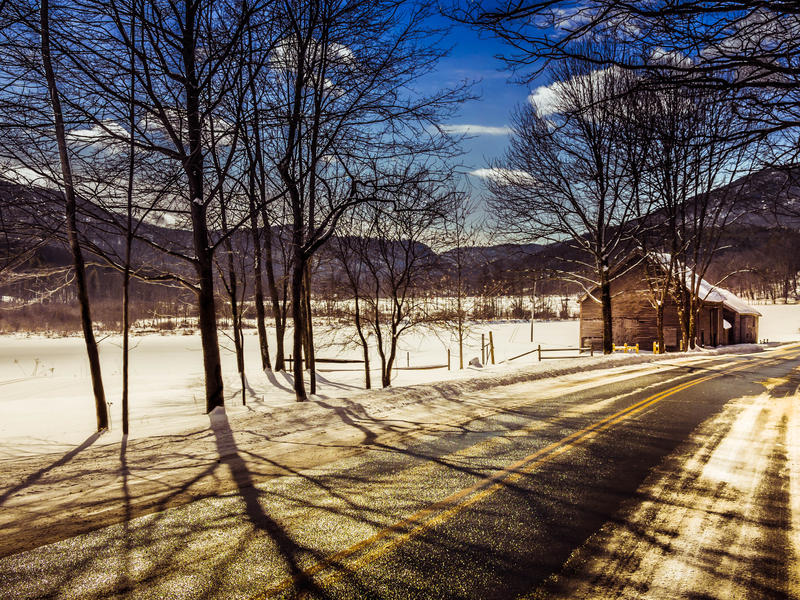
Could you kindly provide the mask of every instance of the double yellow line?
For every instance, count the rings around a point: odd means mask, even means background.
[[[344,575],[344,571],[352,572],[372,562],[416,536],[448,520],[466,508],[488,497],[571,449],[583,443],[613,426],[643,411],[667,397],[726,374],[752,367],[752,362],[691,380],[650,396],[641,401],[602,419],[542,448],[472,485],[441,500],[378,532],[374,535],[326,558],[295,575],[284,579],[250,600],[264,600],[286,591],[303,581],[310,580],[327,569],[332,571],[319,582],[327,584],[334,582]],[[356,558],[352,558],[364,550],[368,550]],[[379,543],[384,542],[371,550],[367,549]],[[755,363],[768,362],[771,358]]]

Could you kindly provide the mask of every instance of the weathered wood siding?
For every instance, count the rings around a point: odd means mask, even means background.
[[[756,343],[758,340],[758,317],[754,315],[740,315],[739,336],[739,343]]]
[[[642,349],[652,349],[653,342],[657,340],[657,314],[652,302],[643,267],[637,267],[611,283],[612,305],[613,343],[617,345],[634,345],[638,343]],[[698,343],[705,345],[719,345],[755,341],[757,334],[757,317],[733,313],[734,322],[730,322],[731,313],[720,303],[704,303],[700,311],[696,329]],[[592,345],[596,348],[602,347],[602,324],[600,304],[587,295],[580,303],[580,343],[585,346]],[[666,350],[678,350],[680,342],[680,323],[676,304],[670,297],[664,307],[664,329]],[[733,327],[726,331],[722,325],[726,317]]]
[[[643,269],[634,269],[611,283],[612,305],[613,341],[616,345],[631,344],[639,344],[642,349],[651,349],[653,343],[657,338],[657,321],[656,308],[652,305],[649,289],[643,275]],[[580,304],[580,341],[585,345],[592,343],[598,349],[602,344],[602,321],[600,304],[587,296]],[[667,348],[678,346],[680,338],[679,331],[679,322],[675,303],[670,298],[665,306],[664,315],[665,339]]]

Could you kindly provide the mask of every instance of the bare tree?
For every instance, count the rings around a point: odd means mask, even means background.
[[[367,266],[361,257],[368,253],[367,249],[373,236],[371,228],[375,221],[362,219],[361,214],[351,213],[343,223],[340,232],[332,241],[332,250],[335,261],[343,271],[346,278],[346,287],[352,294],[353,309],[352,314],[353,322],[361,349],[364,362],[365,389],[372,389],[371,375],[370,350],[368,340],[368,335],[362,311],[363,297],[366,292]]]
[[[61,185],[65,201],[67,235],[72,255],[81,313],[81,319],[89,363],[95,402],[98,432],[108,428],[108,408],[106,404],[97,344],[93,332],[89,297],[86,281],[85,265],[81,246],[78,237],[76,198],[61,101],[51,48],[50,9],[48,0],[43,0],[39,6],[41,45],[41,59],[48,93],[53,114],[53,121],[62,177]]]
[[[677,84],[702,89],[741,92],[736,109],[737,116],[748,121],[750,126],[736,134],[738,141],[771,138],[774,151],[764,159],[779,162],[797,157],[800,146],[796,132],[800,119],[800,35],[800,10],[796,3],[787,1],[767,2],[744,0],[624,2],[593,0],[578,3],[561,0],[526,0],[522,2],[479,3],[455,6],[450,12],[454,17],[491,32],[509,45],[504,58],[523,80],[530,81],[550,62],[579,57],[601,66],[615,65],[620,68],[651,73],[650,83],[656,86]],[[580,42],[590,36],[612,39],[628,48],[627,53],[610,56],[591,55]],[[665,62],[673,66],[669,71],[662,70]]]
[[[240,182],[233,178],[227,177],[230,169],[230,163],[235,160],[241,130],[243,97],[239,96],[233,100],[234,107],[230,115],[231,123],[222,131],[218,131],[212,118],[208,123],[209,156],[218,181],[217,192],[219,202],[220,228],[219,233],[223,239],[222,248],[225,259],[223,264],[217,265],[221,280],[228,295],[231,314],[232,332],[238,371],[242,388],[242,404],[246,404],[246,378],[244,360],[244,343],[242,329],[242,318],[245,281],[244,270],[237,271],[233,240],[233,234],[230,222],[231,217],[243,221],[242,216],[236,217],[237,201],[240,213],[242,210],[251,212],[249,221],[252,223],[253,199],[249,196],[247,204],[243,204]],[[250,172],[249,164],[245,169]],[[229,185],[223,184],[228,179]],[[248,185],[247,193],[251,192]]]
[[[192,266],[194,277],[173,273],[167,274],[196,293],[206,385],[206,409],[210,410],[224,402],[216,324],[213,260],[214,251],[228,238],[224,235],[214,240],[211,231],[220,216],[212,204],[238,161],[225,161],[223,172],[207,170],[209,123],[220,118],[220,106],[246,75],[244,62],[239,59],[245,34],[255,25],[254,10],[264,11],[268,4],[229,3],[200,0],[131,3],[122,1],[98,2],[87,0],[81,7],[80,17],[65,20],[61,25],[65,38],[62,50],[75,77],[91,92],[90,98],[74,99],[73,108],[100,135],[127,142],[133,136],[138,152],[161,162],[164,184],[178,200],[158,207],[177,224],[191,227],[191,248],[181,248],[175,242],[160,242],[142,235],[136,239]],[[132,133],[121,131],[118,122],[124,122],[131,76],[136,84],[135,106],[140,116]],[[129,36],[130,22],[135,20],[142,37],[135,42]],[[136,62],[131,66],[124,58],[134,53]],[[229,234],[240,227],[241,223],[230,224]],[[258,24],[268,20],[263,15]]]
[[[421,296],[432,283],[438,258],[431,247],[441,240],[446,215],[452,211],[460,200],[459,194],[437,183],[422,181],[397,191],[383,203],[366,206],[361,213],[362,224],[358,235],[340,243],[349,249],[349,253],[340,253],[357,303],[355,314],[357,331],[363,347],[365,359],[368,355],[368,344],[364,329],[371,332],[380,361],[382,387],[391,385],[392,370],[397,359],[398,341],[408,330],[427,321],[426,306]],[[360,306],[362,301],[364,306],[363,323]]]
[[[128,118],[128,126],[131,133],[128,151],[129,155],[125,213],[125,253],[123,261],[123,276],[122,323],[123,337],[122,358],[123,362],[122,367],[121,418],[123,435],[127,435],[129,431],[129,393],[130,323],[130,289],[133,241],[135,232],[133,219],[134,215],[134,203],[133,199],[136,170],[136,146],[133,134],[136,122],[136,89],[135,66],[136,56],[134,50],[137,37],[136,21],[133,10],[131,12],[129,36],[131,49],[129,53],[130,59],[130,93]]]
[[[73,164],[75,156],[69,145],[69,97],[64,94],[66,69],[63,53],[59,51],[59,33],[53,31],[53,9],[48,1],[34,7],[22,2],[6,2],[0,7],[4,25],[0,38],[0,91],[3,115],[0,125],[0,147],[5,169],[4,177],[27,184],[29,192],[41,199],[35,212],[28,212],[19,225],[32,231],[46,232],[45,239],[61,232],[69,245],[84,337],[91,375],[98,431],[108,428],[108,414],[96,340],[94,336],[87,282],[87,273],[78,224],[78,202]],[[57,219],[51,208],[61,204],[63,219]],[[27,209],[24,205],[17,208],[17,218]],[[54,22],[60,21],[63,11],[58,11]]]
[[[643,193],[653,202],[643,217],[651,226],[638,240],[644,254],[652,257],[644,262],[651,303],[656,311],[659,349],[664,347],[663,315],[666,302],[677,294],[685,348],[694,344],[693,324],[703,298],[699,296],[699,285],[719,247],[725,230],[736,218],[741,210],[732,193],[721,190],[747,164],[743,147],[731,141],[745,124],[736,118],[734,107],[738,95],[690,87],[676,86],[641,92],[635,121],[642,133],[637,139],[647,147],[646,160],[640,169]]]
[[[700,96],[688,89],[677,86],[661,90],[640,89],[626,97],[626,101],[632,104],[628,124],[634,131],[626,137],[631,144],[640,145],[642,149],[631,152],[642,159],[631,171],[636,181],[637,193],[649,200],[638,205],[637,217],[647,224],[636,240],[644,258],[643,265],[649,300],[656,314],[657,345],[661,352],[665,348],[664,319],[665,306],[673,296],[679,261],[683,255],[684,243],[679,234],[678,223],[681,208],[693,193],[695,178],[700,165],[693,158],[693,149],[708,140],[699,140],[702,133],[698,122],[704,118],[703,111],[695,102]]]
[[[496,165],[489,183],[492,196],[490,202],[503,232],[521,240],[563,242],[572,253],[564,252],[561,259],[568,265],[561,274],[581,285],[588,294],[597,292],[595,299],[601,306],[604,352],[612,352],[611,281],[622,273],[616,267],[625,263],[634,246],[636,218],[642,211],[629,173],[635,157],[625,145],[622,97],[631,84],[629,75],[612,69],[596,70],[591,63],[576,60],[559,64],[553,87],[555,98],[551,107],[528,104],[520,108],[513,117],[514,134],[506,157]]]
[[[270,112],[272,136],[264,156],[274,157],[271,170],[273,187],[286,191],[291,257],[291,302],[294,325],[294,387],[298,401],[307,399],[301,357],[304,345],[309,353],[305,360],[313,373],[313,345],[310,337],[308,264],[315,253],[335,233],[339,220],[354,207],[377,199],[379,186],[387,184],[383,173],[394,170],[394,163],[415,155],[422,163],[431,153],[441,152],[451,144],[432,127],[464,97],[463,89],[448,90],[423,97],[408,93],[410,84],[431,70],[443,53],[436,42],[440,33],[425,26],[430,10],[420,5],[405,6],[395,0],[359,0],[343,5],[325,0],[298,0],[288,4],[284,18],[288,32],[273,54],[272,82],[265,88],[273,94]]]
[[[268,67],[269,53],[264,51],[270,44],[262,39],[266,32],[251,29],[247,33],[243,46],[243,59],[247,65],[245,86],[241,90],[245,97],[241,107],[245,112],[242,122],[244,148],[246,152],[248,209],[250,214],[250,230],[253,246],[254,259],[253,264],[254,300],[262,370],[272,370],[266,327],[266,316],[263,279],[265,248],[267,255],[267,281],[271,296],[276,300],[273,304],[278,342],[278,349],[276,357],[276,369],[284,370],[283,341],[283,325],[279,308],[271,247],[271,226],[267,218],[270,201],[268,197],[266,168],[263,156],[262,129],[264,125],[262,115],[264,106],[258,89]],[[259,216],[263,224],[259,227]]]
[[[459,351],[459,369],[464,369],[464,339],[468,333],[466,325],[469,308],[474,308],[468,300],[469,296],[469,287],[466,280],[466,270],[475,265],[476,257],[475,247],[481,232],[481,224],[474,220],[475,203],[462,198],[446,215],[444,224],[445,232],[445,244],[451,247],[447,253],[446,260],[452,264],[452,269],[448,269],[448,277],[451,281],[451,293],[455,298],[455,306],[454,325]],[[448,314],[447,321],[452,318]]]

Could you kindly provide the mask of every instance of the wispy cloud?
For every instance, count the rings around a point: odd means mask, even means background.
[[[441,129],[447,133],[454,134],[481,135],[493,135],[497,136],[508,135],[513,132],[512,128],[505,126],[489,126],[470,124],[452,124],[448,125],[440,125]]]
[[[500,168],[480,168],[469,172],[470,175],[502,184],[532,185],[536,182],[535,178],[529,173],[521,170],[516,170]]]

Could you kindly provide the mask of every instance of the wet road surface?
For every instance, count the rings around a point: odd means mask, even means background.
[[[661,597],[669,589],[673,597],[725,598],[724,589],[743,598],[797,598],[798,499],[796,435],[800,348],[742,356],[727,356],[614,381],[574,389],[559,397],[540,397],[541,382],[512,388],[526,400],[495,415],[394,445],[372,443],[359,455],[252,486],[243,459],[235,453],[225,459],[240,487],[234,492],[132,520],[0,559],[0,596],[4,598],[414,598]],[[718,587],[734,572],[747,572],[727,588]],[[723,568],[703,568],[712,561],[727,562]],[[358,424],[359,414],[341,416]]]

